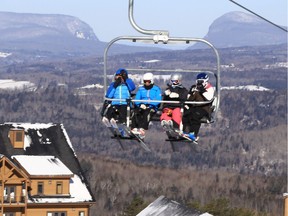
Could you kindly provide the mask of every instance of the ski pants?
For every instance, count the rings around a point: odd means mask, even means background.
[[[183,120],[183,128],[185,132],[194,132],[195,136],[199,136],[198,135],[201,125],[201,121],[202,117],[207,116],[209,116],[208,112],[202,108],[200,107],[193,107],[188,110],[186,110],[184,111]]]
[[[168,108],[164,108],[161,116],[160,117],[160,121],[165,120],[173,120],[173,124],[175,128],[179,128],[180,125],[182,120],[181,109],[178,107],[173,109],[169,108],[168,107],[169,111],[164,110]],[[170,111],[171,109],[171,113]],[[176,126],[175,124],[176,122]]]
[[[140,108],[136,108],[132,117],[132,121],[131,128],[142,128],[146,130],[148,130],[149,123],[151,118],[154,113],[155,115],[155,111],[150,108],[146,108],[145,110]]]
[[[107,111],[106,116],[109,120],[113,118],[116,120],[118,120],[118,123],[126,123],[127,111],[127,105],[113,105],[109,107]]]

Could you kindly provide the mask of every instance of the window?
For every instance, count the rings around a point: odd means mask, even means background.
[[[4,191],[4,201],[7,202],[15,202],[15,190],[16,192],[15,186],[5,186]]]
[[[62,194],[63,192],[63,186],[62,182],[57,182],[56,185],[56,194]]]
[[[44,183],[42,182],[38,182],[37,189],[37,194],[39,194],[39,195],[44,193]]]
[[[23,140],[23,132],[21,131],[16,131],[16,142],[22,142]]]
[[[79,216],[85,216],[85,212],[83,211],[79,211]]]
[[[47,216],[67,216],[67,213],[65,212],[47,212]]]
[[[3,216],[15,216],[15,213],[4,213]]]

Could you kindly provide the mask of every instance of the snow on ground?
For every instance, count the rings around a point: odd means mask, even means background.
[[[104,86],[100,84],[90,84],[92,85],[87,85],[80,88],[84,89],[97,88],[101,88],[101,90]]]
[[[143,74],[130,74],[129,77],[130,78],[137,84],[142,84],[142,80]],[[154,80],[157,80],[154,82],[160,81],[162,81],[161,80],[165,82],[169,81],[171,75],[154,75]],[[83,89],[91,89],[93,88],[102,89],[104,86],[100,84],[90,84],[92,85],[87,85],[80,88]],[[112,82],[114,78],[114,75],[107,75],[108,83],[108,87],[110,84],[110,82]]]
[[[152,59],[154,60],[150,60],[142,61],[145,63],[153,63],[160,62],[162,60]]]
[[[248,85],[244,86],[231,86],[221,87],[221,90],[241,90],[256,91],[270,91],[270,89],[260,86],[254,85]]]
[[[0,52],[0,58],[5,58],[13,54],[11,53]]]
[[[0,89],[7,89],[12,90],[21,89],[19,90],[24,89],[34,91],[36,89],[36,85],[35,84],[28,81],[15,81],[12,79],[1,79],[0,82]]]

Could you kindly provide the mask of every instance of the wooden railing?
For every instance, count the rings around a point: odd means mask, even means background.
[[[27,197],[25,196],[16,196],[7,195],[3,196],[0,196],[0,203],[3,203],[4,205],[9,204],[9,205],[14,204],[18,204],[16,205],[22,204],[26,204],[27,202]]]

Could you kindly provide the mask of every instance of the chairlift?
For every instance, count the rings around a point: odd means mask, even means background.
[[[199,42],[206,45],[212,50],[215,55],[215,65],[216,70],[210,71],[206,69],[201,70],[185,69],[162,69],[154,68],[156,69],[138,68],[126,68],[128,72],[138,72],[143,73],[147,72],[160,73],[185,73],[196,74],[204,72],[215,77],[215,87],[214,96],[212,100],[208,101],[185,101],[184,104],[197,104],[201,105],[208,104],[212,103],[213,110],[212,114],[211,119],[204,119],[200,121],[203,123],[211,123],[216,122],[217,114],[219,109],[220,101],[220,58],[217,50],[211,43],[204,39],[199,38],[187,37],[170,37],[168,31],[164,30],[146,30],[138,26],[135,21],[133,15],[134,0],[129,0],[129,20],[134,29],[139,32],[146,36],[120,36],[113,39],[108,43],[105,49],[104,54],[104,72],[103,76],[104,82],[104,101],[111,101],[115,100],[120,101],[125,101],[125,99],[113,99],[105,97],[105,95],[107,88],[107,81],[109,76],[107,75],[108,53],[111,47],[117,42],[124,42],[139,43],[152,44],[156,46],[161,44],[162,45],[191,45],[191,43]],[[127,120],[126,125],[129,129],[130,123],[130,106],[127,106]],[[150,100],[150,102],[171,103],[181,103],[176,101],[154,101]],[[147,100],[136,100],[132,98],[128,102],[149,102]]]

